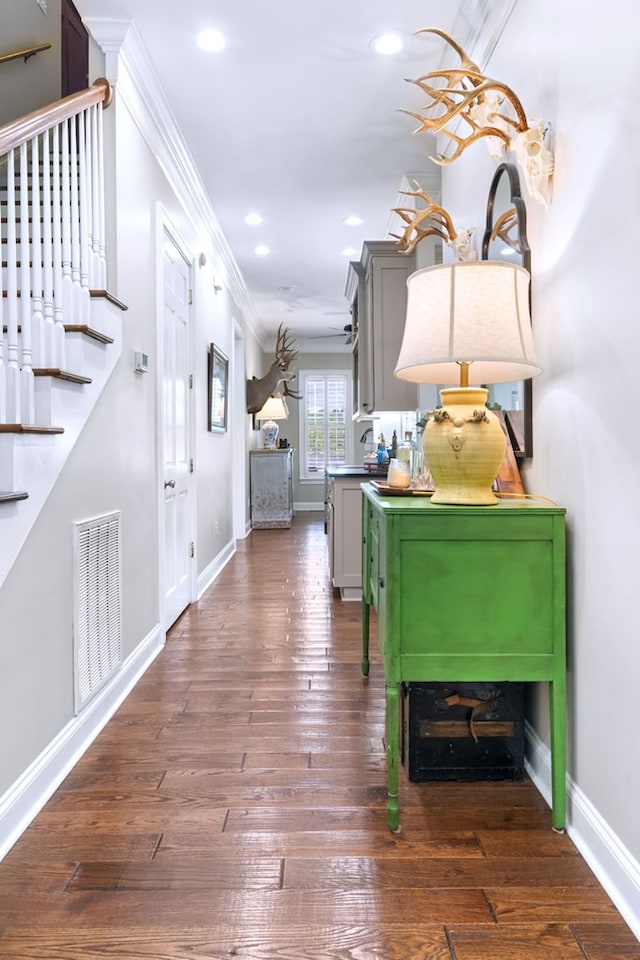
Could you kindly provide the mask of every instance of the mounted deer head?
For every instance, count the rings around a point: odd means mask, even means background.
[[[458,68],[437,70],[410,81],[417,86],[431,99],[426,108],[431,112],[429,116],[406,110],[402,111],[418,120],[420,124],[415,133],[427,131],[444,134],[456,145],[450,156],[440,155],[430,158],[442,166],[453,162],[471,144],[482,138],[487,138],[490,151],[494,159],[500,159],[504,149],[514,151],[531,195],[548,207],[553,164],[553,156],[544,141],[549,126],[542,121],[530,126],[521,102],[513,91],[503,83],[484,76],[459,45],[443,30],[427,28],[416,33],[433,33],[443,38],[459,55],[462,64]],[[460,134],[446,127],[459,119],[467,125]]]
[[[404,195],[417,197],[423,200],[427,207],[420,209],[399,207],[393,209],[407,225],[402,235],[389,234],[405,245],[404,254],[410,253],[421,240],[428,236],[438,236],[453,249],[459,261],[474,261],[478,259],[477,254],[471,243],[473,228],[467,228],[458,233],[448,212],[423,191],[400,191]]]
[[[275,358],[268,371],[262,378],[254,377],[246,382],[247,413],[257,413],[272,394],[276,392],[278,385],[282,383],[284,395],[296,399],[301,399],[301,395],[295,393],[290,390],[288,385],[296,376],[296,372],[289,368],[298,355],[298,351],[294,347],[294,341],[290,338],[288,330],[280,325],[278,329],[275,353]]]

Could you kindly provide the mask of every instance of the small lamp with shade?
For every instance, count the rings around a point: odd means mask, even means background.
[[[276,395],[268,398],[262,408],[255,414],[256,420],[262,421],[262,430],[264,442],[264,448],[269,449],[276,449],[279,431],[279,427],[276,421],[288,418],[288,409],[284,397]]]

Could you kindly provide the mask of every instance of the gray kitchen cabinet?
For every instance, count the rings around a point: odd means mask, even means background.
[[[349,303],[352,318],[353,346],[353,415],[355,419],[367,417],[379,412],[412,410],[418,407],[418,385],[399,380],[394,375],[404,330],[407,296],[406,280],[415,268],[415,256],[402,254],[398,244],[392,241],[368,241],[363,244],[361,260],[350,263],[345,294]]]

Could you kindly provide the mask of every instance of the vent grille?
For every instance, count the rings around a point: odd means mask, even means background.
[[[120,511],[74,525],[74,708],[77,715],[117,670],[121,662],[120,586]]]

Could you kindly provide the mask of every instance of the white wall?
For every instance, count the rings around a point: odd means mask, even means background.
[[[195,504],[196,575],[202,573],[220,554],[233,550],[233,473],[230,467],[234,430],[248,438],[249,419],[243,403],[230,406],[228,432],[214,435],[206,430],[207,346],[215,341],[231,359],[235,325],[242,324],[249,365],[260,352],[256,339],[231,293],[225,270],[215,257],[216,240],[207,222],[201,222],[188,197],[178,195],[166,166],[159,163],[158,152],[145,139],[153,125],[141,121],[140,106],[123,77],[114,102],[105,115],[107,138],[107,214],[110,239],[108,289],[130,308],[124,315],[123,351],[115,370],[0,593],[0,851],[3,847],[3,802],[26,772],[41,760],[73,723],[72,523],[116,509],[122,511],[122,624],[123,660],[136,652],[150,635],[160,634],[158,506],[162,479],[158,474],[158,374],[157,327],[159,314],[157,237],[159,215],[168,218],[194,262],[191,322],[193,332]],[[133,372],[134,350],[144,349],[151,358],[151,371],[143,377]],[[206,265],[198,267],[199,253],[206,249]]]
[[[637,225],[640,208],[640,121],[635,101],[640,77],[637,43],[640,9],[629,0],[594,6],[574,0],[520,0],[486,72],[513,87],[530,117],[550,120],[555,137],[556,163],[552,203],[548,212],[534,200],[527,199],[532,265],[532,312],[535,338],[544,372],[533,381],[534,456],[525,469],[526,490],[548,496],[567,508],[569,615],[568,763],[572,786],[570,813],[576,832],[589,842],[585,817],[620,844],[621,856],[629,856],[629,873],[640,879],[640,768],[637,743],[640,599],[637,583],[637,544],[640,538],[637,477],[640,449],[635,415],[640,408],[640,382],[636,370],[640,346],[640,327],[637,314]],[[443,202],[458,225],[476,224],[481,235],[488,186],[495,166],[481,141],[470,147],[462,158],[443,172]],[[531,718],[538,734],[548,743],[547,700],[542,688],[531,704]],[[640,929],[639,899],[635,900],[636,931]]]

